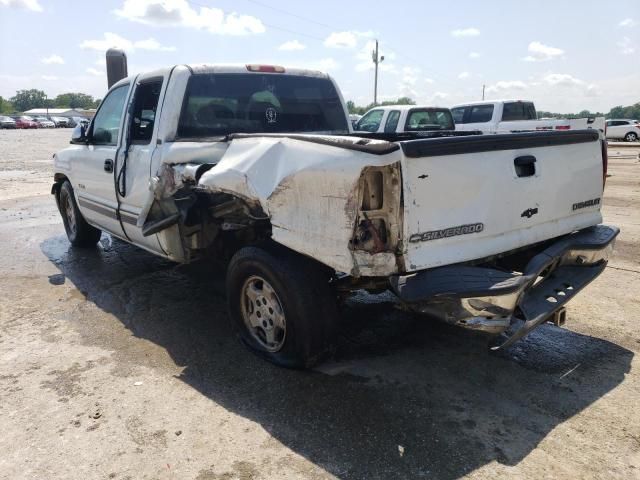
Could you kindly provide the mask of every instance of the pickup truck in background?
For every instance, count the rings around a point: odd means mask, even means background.
[[[105,96],[88,128],[76,126],[70,146],[54,155],[53,190],[69,241],[76,247],[96,246],[102,230],[162,257],[184,263],[206,258],[219,260],[225,265],[229,318],[243,343],[266,359],[282,366],[307,367],[321,360],[330,349],[339,319],[337,301],[353,292],[391,290],[405,309],[474,330],[494,334],[494,349],[508,346],[554,315],[605,268],[619,229],[602,225],[600,209],[607,163],[606,146],[597,130],[421,138],[418,133],[354,135],[340,91],[329,76],[319,72],[266,65],[229,66],[179,65],[120,79]],[[403,111],[412,127],[412,107]]]
[[[455,126],[451,112],[448,108],[411,105],[392,105],[375,107],[366,112],[353,128],[358,132],[383,133],[393,133],[439,131],[455,131]]]
[[[538,119],[536,110],[533,102],[518,100],[495,100],[474,102],[458,105],[451,108],[456,130],[461,131],[479,130],[486,134],[527,132],[538,131],[564,131],[569,130],[592,129],[604,132],[604,117],[572,119]]]

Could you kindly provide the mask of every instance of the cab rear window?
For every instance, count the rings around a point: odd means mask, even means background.
[[[409,112],[407,118],[405,128],[406,131],[448,130],[454,130],[455,128],[451,112],[447,109],[414,109]]]
[[[251,74],[203,74],[193,75],[188,82],[178,127],[178,139],[190,139],[240,133],[298,133],[309,132],[348,133],[347,119],[339,95],[330,79],[290,75],[249,73]]]

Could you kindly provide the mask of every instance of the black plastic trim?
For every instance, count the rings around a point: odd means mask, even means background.
[[[599,133],[594,130],[575,130],[571,131],[539,132],[504,134],[428,139],[424,140],[412,140],[399,142],[405,155],[412,158],[431,156],[436,156],[508,150],[565,145],[599,141]]]

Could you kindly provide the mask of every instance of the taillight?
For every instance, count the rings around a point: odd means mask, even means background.
[[[247,64],[246,66],[247,70],[251,72],[274,73],[284,73],[285,71],[284,67],[280,66],[269,65],[265,65]]]
[[[605,186],[607,174],[608,164],[608,160],[607,141],[605,140],[601,140],[602,163],[603,175],[603,191]]]
[[[554,128],[557,130],[570,130],[570,126],[568,125],[561,125]]]

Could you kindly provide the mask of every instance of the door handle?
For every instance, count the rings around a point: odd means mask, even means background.
[[[526,156],[521,156],[514,159],[514,166],[518,177],[529,177],[535,175],[535,166],[536,158],[531,155],[524,155]]]
[[[106,159],[104,162],[104,171],[107,172],[112,173],[113,171],[113,160],[111,159]]]

